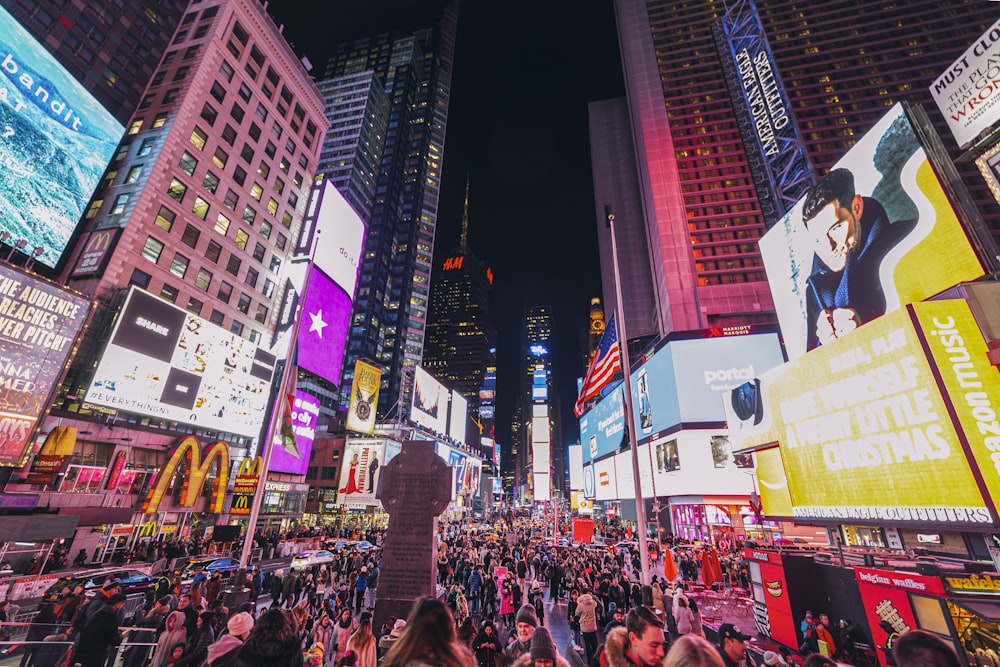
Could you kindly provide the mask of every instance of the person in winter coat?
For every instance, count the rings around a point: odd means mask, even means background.
[[[232,616],[227,623],[228,634],[222,636],[208,648],[207,663],[209,667],[230,667],[235,663],[238,652],[254,627],[253,617],[248,612],[241,612]]]
[[[334,630],[333,623],[330,616],[324,612],[320,612],[317,622],[313,625],[311,643],[321,643],[324,647],[324,663],[329,662],[330,657],[333,653],[333,638]]]
[[[530,642],[538,626],[538,620],[533,606],[526,604],[519,609],[515,619],[516,638],[508,644],[504,651],[507,664],[511,665],[519,658],[530,650]]]
[[[475,565],[468,578],[467,596],[470,614],[476,615],[480,614],[481,604],[480,594],[483,588],[484,580],[479,566]]]
[[[33,664],[39,645],[33,642],[42,642],[46,636],[55,633],[57,626],[54,606],[50,603],[43,603],[32,620],[25,639],[24,653],[20,662],[20,667],[24,667],[30,663]]]
[[[486,574],[481,591],[482,609],[482,616],[492,619],[498,613],[497,598],[499,592],[496,582],[490,574]]]
[[[411,609],[400,637],[388,652],[382,662],[380,667],[470,667],[475,664],[475,659],[470,649],[457,642],[454,619],[444,602],[428,597],[417,600]]]
[[[277,608],[271,608],[258,619],[242,647],[238,650],[234,667],[302,667],[303,659],[297,625],[289,613]]]
[[[379,660],[381,661],[399,638],[406,624],[405,619],[397,619],[394,623],[392,628],[389,634],[382,636],[378,642],[378,648]]]
[[[166,617],[171,611],[168,598],[164,597],[155,604],[144,617],[138,628],[129,635],[129,643],[156,643],[156,633],[163,623]],[[135,645],[128,648],[125,653],[124,667],[146,667],[150,652],[150,646]]]
[[[365,597],[365,605],[368,609],[373,610],[376,602],[376,597],[380,574],[380,566],[376,564],[370,568]]]
[[[283,570],[279,569],[274,572],[271,578],[270,585],[270,592],[273,604],[280,605],[283,586],[283,578],[284,574]]]
[[[662,621],[655,616],[655,611],[642,605],[631,610],[626,617],[625,627],[614,628],[606,638],[604,648],[599,655],[599,667],[661,667],[668,647]]]
[[[215,640],[213,625],[215,614],[211,612],[202,612],[197,619],[194,633],[189,635],[187,649],[183,656],[178,660],[173,661],[174,667],[200,667],[206,661],[209,647]]]
[[[185,614],[180,611],[173,611],[166,617],[164,628],[154,649],[150,667],[163,667],[168,663],[170,658],[169,651],[175,644],[187,642],[187,632],[185,626]]]
[[[587,663],[591,664],[597,653],[598,645],[598,628],[597,615],[598,603],[591,593],[586,592],[577,599],[576,615],[578,616],[586,654]]]
[[[677,633],[682,636],[692,633],[694,628],[694,622],[693,615],[689,607],[688,597],[682,596],[677,599],[677,610],[675,614],[675,620]]]
[[[118,646],[122,643],[123,638],[119,628],[119,620],[118,613],[125,603],[125,596],[120,593],[115,593],[108,598],[107,603],[99,607],[86,623],[82,630],[77,648],[73,660],[83,667],[104,667],[107,661],[109,647]]]
[[[281,598],[285,605],[290,608],[297,600],[297,577],[294,571],[290,571],[282,580]]]
[[[472,647],[475,651],[477,662],[479,667],[497,667],[497,656],[502,656],[501,650],[502,646],[501,640],[496,632],[496,628],[492,620],[486,619],[482,624],[479,632],[473,641]]]
[[[361,608],[363,603],[369,580],[367,567],[363,566],[360,571],[355,582],[354,588],[355,592],[355,614],[360,614]]]
[[[510,666],[513,667],[535,667],[544,664],[537,661],[549,661],[555,667],[569,667],[569,663],[557,650],[551,636],[546,628],[540,626],[533,635],[529,652],[522,656]]]
[[[220,595],[222,588],[222,574],[216,571],[208,581],[206,585],[206,591],[205,598],[208,603],[210,603],[216,599]]]
[[[361,615],[355,631],[351,635],[347,642],[347,650],[355,652],[358,656],[357,667],[376,667],[377,661],[376,641],[372,629],[372,613],[366,612]]]
[[[357,622],[352,618],[350,608],[345,607],[341,609],[340,616],[337,622],[334,626],[334,638],[336,649],[335,660],[339,660],[347,650],[347,644],[350,637],[358,626]]]
[[[500,590],[500,607],[499,612],[505,625],[509,627],[513,626],[513,617],[515,612],[514,605],[513,591],[516,587],[516,582],[515,584],[512,577],[508,572],[508,576],[503,580]]]

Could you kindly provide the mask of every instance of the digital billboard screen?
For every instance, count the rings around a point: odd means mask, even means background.
[[[310,458],[311,449],[315,436],[316,426],[321,404],[318,398],[302,391],[296,390],[289,412],[291,432],[292,438],[284,437],[284,433],[276,436],[273,445],[274,447],[268,469],[296,475],[306,474]]]
[[[252,343],[178,307],[133,286],[114,325],[110,341],[99,361],[85,398],[88,403],[251,437],[259,435],[264,416],[276,358]]]
[[[623,385],[619,385],[607,396],[600,401],[580,419],[580,427],[583,461],[586,463],[603,457],[618,450],[624,442],[624,426]]]
[[[468,422],[468,400],[457,391],[451,390],[451,404],[448,431],[448,435],[463,444],[467,442],[466,426]]]
[[[30,451],[31,437],[38,419],[44,410],[53,386],[59,379],[73,349],[75,340],[87,320],[91,303],[86,298],[0,264],[0,396],[0,466],[21,467]]]
[[[350,296],[314,266],[311,270],[303,302],[303,307],[298,332],[297,362],[299,366],[339,386],[341,382],[341,376],[344,348],[349,326],[352,306]]]
[[[896,105],[760,240],[760,248],[788,355],[793,359],[821,345],[844,336],[875,319],[906,304],[921,301],[955,285],[982,277],[984,270],[922,147],[902,105]]]
[[[410,419],[419,426],[442,435],[446,434],[448,422],[448,407],[449,391],[426,371],[422,367],[416,366],[414,377],[414,386]]]
[[[124,132],[124,128],[6,10],[0,8],[0,165],[0,239],[51,268],[57,265]]]
[[[986,491],[995,500],[1000,492],[1000,476],[992,459],[998,440],[987,434],[981,419],[996,412],[993,403],[1000,394],[1000,375],[988,362],[986,344],[965,301],[949,300],[913,304],[873,321],[849,337],[835,341],[771,371],[734,392],[730,405],[729,433],[735,450],[778,445],[786,479],[769,470],[765,480],[758,468],[758,481],[771,485],[787,483],[794,518],[865,523],[987,525],[995,519],[974,478],[972,465],[978,465]],[[965,453],[963,441],[967,442],[972,460]]]
[[[348,438],[345,444],[345,449],[338,493],[338,502],[342,504],[364,505],[374,506],[380,504],[377,498],[379,478],[384,467],[399,451],[399,445],[393,441],[377,439],[354,439]]]
[[[316,232],[320,232],[319,237],[315,242],[314,263],[353,299],[356,287],[358,270],[365,234],[364,222],[330,180],[325,180],[314,186],[309,208],[306,214],[297,254],[306,256],[311,252]]]

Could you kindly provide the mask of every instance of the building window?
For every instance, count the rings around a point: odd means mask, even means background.
[[[104,201],[103,199],[97,199],[92,201],[89,206],[85,213],[84,218],[87,219],[91,219],[95,217],[98,213]]]
[[[245,185],[245,181],[247,176],[247,172],[243,169],[238,166],[234,169],[233,178],[235,182],[241,186]]]
[[[259,184],[255,182],[251,188],[251,195],[254,200],[260,202],[262,197],[263,191],[263,187]]]
[[[172,104],[177,98],[179,94],[180,88],[175,88],[167,91],[164,95],[162,104]]]
[[[258,103],[255,115],[261,122],[266,122],[268,115],[268,111],[262,103]]]
[[[251,343],[257,343],[262,340],[262,334],[255,330],[251,330],[248,339]]]
[[[271,260],[269,265],[269,269],[271,272],[276,274],[280,268],[281,262],[282,260],[276,255],[272,255]]]
[[[224,236],[226,236],[231,222],[229,218],[225,216],[220,213],[217,217],[217,219],[214,227],[215,231]]]
[[[265,146],[265,154],[270,158],[274,158],[276,153],[276,146],[272,142],[268,141]]]
[[[214,126],[218,113],[209,103],[205,102],[199,116],[206,121],[210,126]]]
[[[190,137],[190,143],[200,150],[203,150],[207,140],[207,134],[196,125]]]
[[[227,272],[234,276],[238,276],[239,271],[242,263],[242,260],[234,254],[231,254],[227,262],[226,269]]]
[[[194,285],[200,290],[204,292],[207,292],[210,286],[213,276],[212,274],[204,269],[200,269]]]
[[[266,163],[262,161],[259,165],[257,172],[262,178],[266,180],[270,172],[270,167]]]
[[[263,221],[261,224],[260,234],[266,239],[270,239],[272,231],[272,226],[268,221]]]
[[[179,291],[175,288],[167,284],[164,284],[161,289],[160,294],[161,297],[171,303],[175,303],[177,298],[179,295]]]
[[[144,289],[148,287],[151,279],[150,275],[138,269],[134,269],[129,281],[129,284],[138,286]]]
[[[239,312],[246,314],[249,312],[249,309],[252,302],[251,298],[245,293],[241,293],[236,307]]]
[[[155,224],[166,232],[170,232],[176,217],[176,214],[164,206],[161,206],[157,215],[154,221]]]
[[[210,207],[208,202],[200,197],[196,197],[192,210],[195,216],[202,220],[205,220],[209,211]]]
[[[221,135],[222,138],[228,145],[233,146],[237,137],[237,131],[232,126],[227,123]]]
[[[224,199],[224,205],[229,209],[235,211],[238,204],[238,196],[236,192],[232,189],[228,189],[226,195]]]
[[[233,289],[232,285],[225,281],[222,281],[218,292],[217,297],[221,302],[228,304],[231,299]]]
[[[189,259],[181,254],[177,253],[171,263],[170,270],[171,273],[183,279],[189,266]]]
[[[228,155],[221,147],[217,147],[213,155],[212,162],[220,169],[224,169],[227,163],[228,159]]]
[[[142,173],[143,169],[143,165],[137,165],[132,167],[131,167],[125,179],[124,184],[133,184],[138,181]]]
[[[202,301],[193,297],[189,297],[189,298],[186,310],[196,315],[200,315],[204,305]]]
[[[252,122],[250,127],[248,133],[254,141],[259,140],[261,133],[261,128],[257,124]]]
[[[185,151],[182,155],[178,166],[186,175],[192,176],[198,164],[198,160],[189,153]]]
[[[292,216],[290,212],[287,211],[282,214],[281,224],[286,228],[290,228],[292,220]]]
[[[151,153],[153,146],[155,142],[155,138],[145,138],[141,143],[139,148],[137,152],[137,157],[143,157],[148,155]]]
[[[254,318],[257,322],[262,323],[266,323],[268,312],[268,308],[264,304],[260,303],[257,306],[256,312]]]
[[[209,193],[215,194],[218,188],[220,178],[211,172],[207,172],[203,181],[203,186]]]
[[[143,119],[138,119],[133,121],[128,130],[127,135],[133,135],[138,134],[143,124]]]
[[[169,115],[165,112],[156,115],[153,122],[151,126],[152,129],[158,129],[164,126],[168,116]]]
[[[245,283],[251,287],[255,288],[259,278],[259,272],[252,267],[248,269],[247,274],[245,278]]]
[[[264,246],[260,243],[256,243],[253,253],[253,258],[258,261],[262,262],[266,254],[266,250]]]
[[[181,239],[182,243],[192,248],[196,248],[201,233],[199,229],[193,225],[187,224]]]
[[[224,59],[220,65],[219,72],[222,77],[228,82],[231,82],[235,73],[234,68],[226,61]]]
[[[245,116],[245,110],[238,104],[234,103],[231,108],[231,116],[239,123],[241,123]]]
[[[278,249],[283,251],[285,249],[288,240],[287,237],[282,234],[279,234],[276,240],[276,245]]]
[[[186,192],[187,186],[175,178],[172,179],[167,191],[168,196],[179,202],[183,202]]]
[[[245,102],[249,103],[251,98],[251,92],[249,88],[246,84],[242,83],[241,84],[238,90],[239,95]]]
[[[210,241],[206,249],[205,258],[214,263],[217,263],[221,255],[222,245],[215,241]]]
[[[221,327],[224,323],[224,314],[217,310],[213,309],[209,319],[212,323],[217,325]]]
[[[130,196],[128,193],[124,193],[117,196],[109,212],[109,215],[119,215],[123,213]]]
[[[254,151],[252,147],[248,144],[244,144],[244,145],[241,151],[240,156],[248,165],[253,161],[254,155]]]
[[[238,228],[235,239],[235,243],[241,250],[245,250],[249,239],[249,234],[244,230]]]
[[[234,320],[231,324],[230,328],[230,332],[238,336],[242,336],[243,331],[245,326],[240,322]]]
[[[262,289],[262,294],[267,298],[272,298],[274,291],[275,283],[269,279],[265,279],[263,288]]]
[[[273,216],[277,215],[278,207],[278,202],[273,198],[269,198],[268,202],[266,207],[269,214]]]
[[[248,224],[252,226],[254,224],[256,217],[256,211],[249,206],[246,206],[243,213],[243,220]]]
[[[163,243],[150,236],[147,239],[141,251],[142,256],[155,264],[157,263],[164,247]]]

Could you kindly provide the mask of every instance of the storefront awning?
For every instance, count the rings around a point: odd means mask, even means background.
[[[79,526],[94,526],[108,524],[126,524],[131,523],[135,510],[131,508],[123,508],[65,507],[60,509],[59,516],[66,516],[71,515],[79,518]]]
[[[42,514],[29,515],[7,516],[0,517],[0,535],[4,535],[6,539],[16,539],[25,542],[39,542],[73,537],[77,526],[77,517],[73,516]]]
[[[994,623],[1000,623],[1000,603],[988,601],[975,601],[949,598],[950,601],[986,621]]]

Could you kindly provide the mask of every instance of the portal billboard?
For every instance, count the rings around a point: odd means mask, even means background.
[[[90,303],[86,298],[24,274],[0,264],[0,391],[0,466],[21,467],[30,451],[31,436],[53,388],[73,350],[75,341],[89,315]]]
[[[249,341],[133,286],[127,297],[85,397],[85,402],[251,437],[260,435],[276,358]]]
[[[785,217],[760,240],[760,248],[788,355],[793,359],[814,348],[844,336],[875,319],[906,304],[921,301],[955,285],[982,277],[984,270],[922,147],[902,105],[894,106]]]
[[[767,487],[787,484],[795,519],[916,524],[990,525],[995,519],[994,502],[1000,495],[1000,471],[993,460],[1000,448],[1000,435],[993,435],[1000,385],[1000,375],[988,361],[986,344],[965,301],[949,300],[913,304],[874,321],[849,337],[836,341],[764,374],[742,392],[756,395],[742,404],[748,409],[731,410],[730,436],[737,450],[778,444],[786,479],[770,470],[765,480],[758,468],[759,481]]]
[[[52,269],[57,265],[124,132],[123,128],[72,75],[5,10],[0,8],[0,156],[0,239]]]

